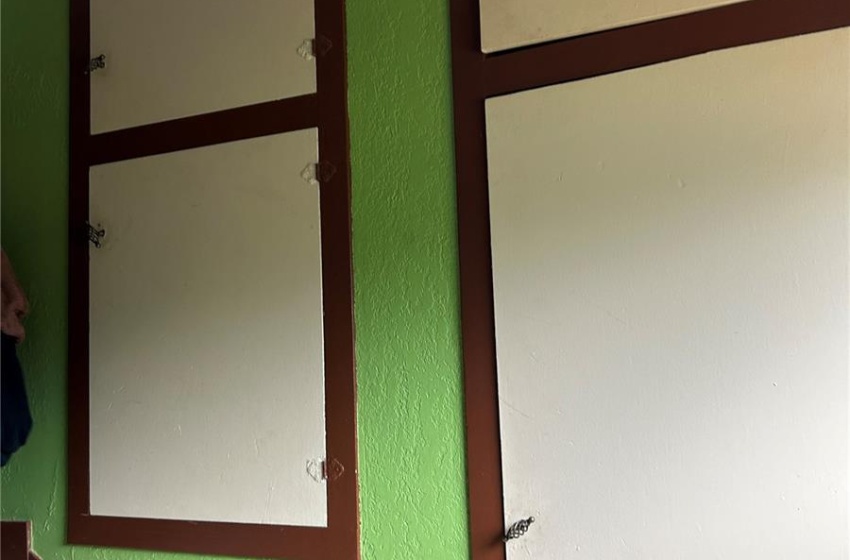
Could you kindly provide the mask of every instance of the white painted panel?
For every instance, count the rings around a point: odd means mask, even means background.
[[[848,552],[848,194],[850,190],[850,32],[846,29],[720,52],[623,73],[488,100],[487,118],[498,365],[506,522],[532,515],[538,520],[524,538],[508,544],[510,560],[565,558],[689,560],[847,560]]]
[[[738,0],[518,0],[480,0],[482,47],[483,52],[492,52],[574,36],[586,34],[704,10],[743,1]]]
[[[97,133],[296,96],[316,92],[315,61],[304,59],[298,51],[303,42],[314,37],[313,0],[91,0],[91,56],[106,55],[107,67],[91,75],[91,132]]]
[[[326,485],[308,476],[307,461],[324,457],[325,439],[319,189],[299,177],[304,166],[317,158],[317,131],[313,129],[92,167],[90,217],[107,231],[103,248],[91,250],[90,359],[91,512],[98,515],[319,526],[326,526]]]

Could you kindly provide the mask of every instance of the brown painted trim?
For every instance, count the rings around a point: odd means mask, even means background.
[[[89,185],[88,181],[90,100],[88,76],[83,72],[89,60],[89,0],[72,0],[70,4],[70,46],[69,69],[70,79],[69,204],[68,243],[69,259],[69,285],[68,350],[69,354],[68,409],[68,541],[76,544],[74,524],[89,513],[89,378],[88,374],[89,352],[89,289],[88,244],[86,240],[86,222],[88,218],[88,205]]]
[[[317,106],[317,94],[313,94],[269,102],[137,127],[93,135],[91,139],[90,165],[94,165],[188,149],[314,127],[318,125]]]
[[[751,0],[740,3],[637,25],[491,55],[485,59],[485,96],[490,97],[606,74],[686,57],[717,50],[832,29],[850,25],[850,0]]]
[[[328,535],[328,529],[317,528],[205,522],[192,523],[183,521],[110,517],[104,516],[81,516],[73,520],[69,528],[74,530],[73,544],[219,555],[242,557],[312,559],[323,559],[349,558]]]
[[[479,49],[478,0],[451,0],[451,13],[455,135],[461,304],[467,458],[468,495],[470,511],[470,545],[472,558],[476,560],[505,560],[505,551],[498,537],[504,533],[501,481],[501,459],[494,335],[493,331],[494,319],[490,245],[483,81],[484,56]]]
[[[850,3],[846,0],[756,0],[706,11],[505,52],[486,55],[481,53],[478,0],[451,0],[451,14],[458,222],[468,478],[472,560],[506,560],[506,551],[501,539],[504,532],[501,459],[489,215],[485,118],[486,98],[630,69],[715,50],[836,28],[850,25]]]
[[[5,560],[27,560],[30,556],[31,542],[29,522],[21,521],[3,521],[0,524],[0,556]]]
[[[331,558],[343,560],[360,558],[360,549],[356,411],[356,381],[355,376],[353,292],[350,203],[350,156],[347,101],[347,60],[345,18],[345,0],[316,0],[316,36],[327,39],[332,48],[326,55],[317,57],[317,75],[320,160],[331,164],[336,171],[321,183],[320,202],[321,219],[325,358],[326,442],[328,458],[339,462],[345,469],[340,478],[329,483],[328,506],[329,526],[323,538],[331,541],[336,554]]]
[[[316,33],[330,40],[331,49],[317,58],[317,94],[91,136],[89,132],[89,81],[83,71],[89,59],[89,0],[71,0],[70,35],[70,108],[69,305],[69,459],[68,543],[75,544],[250,557],[314,560],[357,560],[359,556],[359,528],[356,427],[356,397],[350,219],[349,151],[344,0],[315,0]],[[344,467],[342,473],[328,482],[328,528],[323,528],[90,516],[89,489],[89,402],[88,243],[84,234],[88,213],[88,172],[91,165],[313,127],[318,125],[320,158],[331,165],[335,173],[323,180],[320,189],[325,347],[326,455]]]

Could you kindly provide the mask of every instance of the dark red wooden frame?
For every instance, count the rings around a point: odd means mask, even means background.
[[[467,453],[472,560],[505,560],[502,482],[489,214],[484,101],[491,97],[627,70],[721,49],[850,26],[850,0],[755,0],[568,39],[484,55],[480,48],[479,0],[451,0],[451,14],[455,139],[461,291],[461,305]]]
[[[89,59],[89,0],[71,0],[70,35],[70,174],[69,240],[69,500],[68,543],[235,556],[313,560],[355,560],[359,558],[359,535],[356,428],[356,401],[350,219],[350,181],[344,0],[315,0],[315,33],[329,49],[317,57],[317,93],[309,95],[96,135],[89,135],[89,80],[84,71]],[[328,528],[247,524],[201,522],[90,516],[89,491],[89,406],[88,243],[86,239],[86,221],[88,217],[88,169],[92,165],[295,130],[318,126],[320,159],[336,169],[332,176],[323,175],[320,193],[325,354],[326,456],[343,467],[340,476],[328,480]]]
[[[24,521],[3,521],[0,524],[0,556],[5,560],[38,560],[38,556],[32,551],[31,534],[31,527],[30,522]]]

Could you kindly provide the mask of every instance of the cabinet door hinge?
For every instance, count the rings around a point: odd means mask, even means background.
[[[326,37],[320,35],[312,39],[307,39],[298,47],[297,51],[300,56],[306,60],[312,60],[316,57],[320,57],[326,55],[333,47],[332,41]]]
[[[301,177],[309,183],[314,185],[330,181],[337,171],[336,165],[326,161],[320,161],[320,162],[308,164],[301,172]]]
[[[106,69],[106,54],[101,54],[90,59],[85,70],[85,74],[90,74],[100,69]]]
[[[87,240],[96,248],[101,248],[104,237],[105,239],[106,232],[104,228],[99,224],[95,227],[91,223],[87,222],[86,223]]]
[[[345,470],[343,465],[335,458],[329,459],[321,459],[311,460],[307,462],[307,473],[317,482],[327,481],[332,482],[337,480],[343,475]]]

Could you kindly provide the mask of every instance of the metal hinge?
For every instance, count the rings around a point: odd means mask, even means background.
[[[307,462],[307,473],[317,482],[327,481],[332,482],[340,478],[344,472],[344,466],[335,458],[328,459],[321,459],[311,460]]]
[[[309,183],[314,185],[328,182],[335,174],[337,169],[335,165],[329,162],[321,161],[320,162],[308,164],[301,172],[301,177]]]
[[[95,248],[102,248],[102,242],[105,237],[106,233],[105,229],[98,223],[97,227],[93,226],[88,222],[86,222],[87,238],[88,241],[93,244]]]
[[[96,57],[89,60],[85,73],[90,74],[94,72],[99,69],[106,69],[106,54],[101,54]]]
[[[522,537],[526,534],[530,527],[535,521],[535,517],[528,517],[528,518],[517,521],[510,526],[503,538],[504,542]]]
[[[300,56],[306,60],[311,60],[318,56],[324,56],[333,48],[333,44],[331,40],[326,37],[320,35],[312,39],[307,39],[298,47],[297,51]]]

